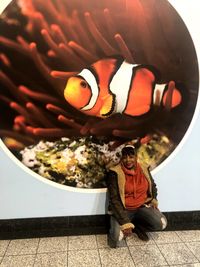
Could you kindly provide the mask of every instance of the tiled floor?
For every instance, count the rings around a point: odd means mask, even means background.
[[[62,266],[71,267],[96,267],[101,266],[110,267],[129,267],[134,266],[138,267],[147,266],[172,266],[176,267],[180,266],[191,267],[200,267],[200,230],[195,231],[158,232],[150,233],[149,232],[150,240],[147,242],[140,241],[135,235],[127,239],[125,247],[121,247],[116,249],[112,249],[107,246],[107,239],[106,235],[69,236],[69,237],[40,238],[11,240],[0,240],[0,266],[17,267],[52,267]]]

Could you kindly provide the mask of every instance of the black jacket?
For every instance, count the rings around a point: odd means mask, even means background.
[[[111,212],[121,226],[122,230],[130,227],[134,228],[134,226],[131,222],[127,214],[127,212],[125,206],[125,195],[124,191],[125,185],[125,176],[120,164],[119,164],[109,169],[107,179],[107,183],[109,198],[109,213]],[[150,203],[156,206],[158,205],[157,198],[157,188],[148,168],[146,168],[140,164],[140,165],[149,185],[148,190],[147,196],[148,196],[144,204],[150,204]]]

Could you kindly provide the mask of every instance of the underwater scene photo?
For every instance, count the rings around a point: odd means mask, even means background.
[[[48,4],[41,0],[13,0],[0,16],[0,137],[9,150],[26,166],[44,178],[63,185],[81,188],[106,188],[106,170],[119,162],[121,150],[126,143],[134,144],[138,150],[138,157],[153,170],[173,152],[182,140],[191,122],[196,106],[198,94],[198,64],[194,45],[186,26],[180,16],[167,0],[112,0],[108,1],[78,0],[49,0]]]

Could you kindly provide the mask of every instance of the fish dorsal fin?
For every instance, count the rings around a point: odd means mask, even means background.
[[[84,69],[77,75],[83,77],[85,80],[89,85],[91,89],[91,97],[88,104],[84,107],[81,109],[85,111],[86,110],[92,109],[96,103],[99,95],[99,88],[95,77],[92,72],[88,69]]]
[[[162,102],[163,94],[166,87],[166,84],[156,84],[154,89],[153,98],[153,104],[157,106],[161,106],[160,105]]]

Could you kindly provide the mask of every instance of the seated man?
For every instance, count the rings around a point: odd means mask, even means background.
[[[150,231],[152,230],[157,231],[165,229],[167,225],[167,221],[164,215],[158,210],[157,193],[157,189],[149,170],[141,165],[137,162],[137,157],[135,148],[131,145],[126,145],[122,150],[122,154],[120,163],[109,170],[107,180],[108,191],[110,204],[108,209],[111,213],[111,226],[108,238],[108,244],[112,247],[120,246],[122,240],[135,232],[139,238],[145,241],[149,239],[145,231]]]

